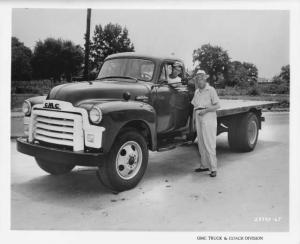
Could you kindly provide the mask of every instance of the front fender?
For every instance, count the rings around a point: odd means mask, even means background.
[[[151,150],[155,150],[157,145],[156,130],[156,113],[154,109],[151,105],[142,102],[132,101],[109,101],[111,102],[102,103],[97,105],[103,113],[103,119],[100,124],[102,126],[106,129],[103,135],[103,151],[108,153],[112,145],[121,129],[127,124],[131,122],[135,122],[142,123],[147,126],[151,136]]]
[[[36,105],[37,104],[41,104],[46,100],[46,96],[34,96],[36,97],[31,97],[27,99],[26,100],[30,102],[32,106]]]
[[[31,107],[32,107],[37,104],[41,104],[46,100],[46,96],[34,96],[36,97],[31,97],[27,99],[26,100],[30,103]]]

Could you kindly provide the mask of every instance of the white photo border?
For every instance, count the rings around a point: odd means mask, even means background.
[[[79,1],[73,1],[71,5],[69,1],[14,1],[0,2],[0,79],[1,83],[0,96],[0,110],[2,114],[0,122],[1,134],[0,190],[1,194],[0,207],[0,243],[41,243],[45,244],[62,243],[122,243],[139,243],[168,242],[184,243],[197,242],[197,235],[205,235],[260,236],[264,237],[264,243],[277,243],[300,244],[300,179],[299,175],[300,171],[300,158],[297,152],[299,148],[298,136],[300,136],[300,110],[298,106],[300,105],[300,67],[300,23],[300,1],[273,1],[269,0],[255,1],[145,1],[112,1],[108,2],[90,1]],[[289,232],[263,233],[241,232],[151,232],[137,231],[139,232],[123,231],[119,232],[115,231],[12,231],[10,225],[10,177],[11,175],[10,168],[10,74],[11,30],[12,8],[52,8],[83,9],[87,8],[102,9],[189,9],[248,10],[290,10],[290,63],[291,67],[290,122],[290,195],[289,207],[290,219]]]

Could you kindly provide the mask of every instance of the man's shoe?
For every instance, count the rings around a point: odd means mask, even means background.
[[[215,171],[213,171],[210,173],[210,177],[216,177],[217,176],[217,172]]]
[[[207,168],[198,168],[194,170],[196,171],[194,172],[205,172],[210,170]]]

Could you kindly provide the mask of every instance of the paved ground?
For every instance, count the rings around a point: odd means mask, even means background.
[[[219,231],[288,231],[288,203],[289,141],[289,113],[281,113],[265,113],[266,120],[255,151],[250,153],[234,153],[230,151],[227,144],[226,135],[219,136],[217,141],[219,165],[218,178],[211,178],[205,174],[194,173],[193,169],[197,167],[198,156],[196,146],[181,147],[171,151],[160,153],[151,153],[148,169],[144,178],[137,188],[117,195],[112,194],[100,185],[95,175],[95,168],[77,168],[71,174],[56,177],[50,176],[39,169],[32,158],[16,152],[14,140],[12,143],[12,229],[22,229],[115,230],[168,230]]]

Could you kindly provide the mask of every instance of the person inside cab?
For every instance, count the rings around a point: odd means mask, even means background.
[[[168,79],[168,83],[170,84],[177,83],[181,83],[182,80],[180,76],[182,75],[182,66],[179,62],[175,62],[174,64],[168,66],[168,72],[169,70]]]

